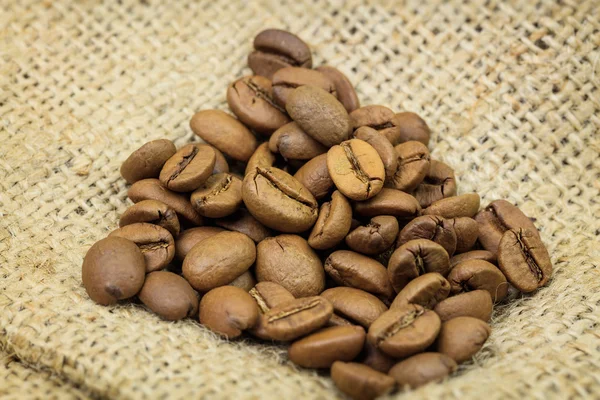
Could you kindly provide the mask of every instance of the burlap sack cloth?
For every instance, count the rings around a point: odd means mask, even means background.
[[[96,2],[0,0],[0,328],[0,394],[14,397],[185,398],[342,398],[328,377],[289,364],[283,348],[220,340],[193,321],[167,323],[138,306],[101,307],[90,301],[81,284],[81,264],[87,248],[117,226],[118,217],[129,204],[118,167],[130,152],[149,140],[167,136],[181,146],[193,138],[187,122],[196,110],[226,107],[226,85],[249,71],[245,62],[255,34],[266,27],[283,27],[299,34],[313,49],[315,64],[327,63],[339,67],[355,83],[362,104],[380,104],[421,114],[433,129],[432,154],[455,168],[461,192],[478,191],[484,204],[496,198],[507,198],[533,217],[552,256],[556,273],[549,286],[495,310],[492,335],[481,353],[447,382],[428,386],[396,398],[598,398],[600,394],[600,336],[598,332],[600,301],[599,244],[600,11],[597,0],[505,4],[494,0],[365,4],[355,1],[309,2],[178,2],[118,1]]]

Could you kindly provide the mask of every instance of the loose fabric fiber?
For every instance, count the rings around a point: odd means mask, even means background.
[[[126,198],[127,186],[119,174],[120,163],[134,150],[149,140],[167,137],[180,146],[195,139],[187,123],[198,109],[226,108],[226,85],[250,72],[245,63],[255,35],[264,28],[275,27],[294,31],[312,47],[315,66],[326,63],[340,68],[355,85],[362,104],[383,104],[395,110],[418,112],[432,128],[432,156],[451,165],[457,174],[459,193],[478,191],[484,204],[505,197],[535,219],[556,268],[550,285],[495,309],[492,335],[480,353],[447,381],[390,397],[401,399],[528,398],[547,399],[600,398],[600,217],[600,3],[595,0],[541,0],[537,2],[483,0],[362,2],[358,1],[134,1],[0,0],[0,351],[0,395],[12,390],[14,398],[86,397],[120,399],[344,398],[325,374],[292,366],[283,346],[264,345],[252,340],[228,342],[218,338],[194,321],[166,322],[136,304],[102,307],[90,301],[81,283],[81,263],[88,248],[117,226],[119,215],[132,203]]]

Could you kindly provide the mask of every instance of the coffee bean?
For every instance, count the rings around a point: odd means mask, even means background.
[[[449,258],[447,252],[443,247],[436,243],[426,239],[417,239],[407,242],[394,251],[388,263],[388,276],[393,287],[396,292],[400,291],[413,279],[428,272],[437,272],[444,276],[448,273],[449,267]]]
[[[475,193],[470,193],[466,194],[460,195],[439,200],[433,203],[421,212],[425,215],[437,215],[447,219],[462,217],[473,217],[478,211],[480,204],[480,196]]]
[[[399,228],[396,218],[392,216],[378,216],[371,219],[368,224],[357,227],[348,234],[345,239],[345,243],[353,250],[363,254],[372,255],[378,254],[383,252],[393,244],[395,239],[398,234]]]
[[[456,195],[456,182],[453,169],[444,163],[436,160],[430,159],[430,166],[427,174],[423,180],[417,187],[413,193],[422,208],[428,207],[433,203],[444,198],[450,197]]]
[[[218,227],[202,226],[203,227],[198,227],[187,229],[175,240],[175,258],[180,261],[184,261],[185,257],[194,246],[201,241],[216,234],[224,231],[224,229]]]
[[[505,232],[498,247],[498,264],[500,269],[512,285],[522,292],[531,292],[545,285],[548,281],[552,273],[552,264],[547,250],[536,232],[526,229],[521,228],[517,229],[511,229]]]
[[[198,310],[198,297],[196,293],[187,281],[182,277],[171,272],[163,271],[155,271],[147,275],[143,286],[139,294],[139,299],[152,311],[164,319],[172,321],[194,316]]]
[[[221,173],[209,177],[204,184],[192,193],[191,198],[191,202],[193,207],[200,215],[211,218],[221,218],[232,214],[242,205],[242,181],[233,175],[228,173]]]
[[[261,313],[267,313],[270,309],[291,301],[296,298],[286,289],[277,283],[265,281],[257,283],[249,292],[257,304]]]
[[[495,254],[486,250],[473,250],[468,252],[456,255],[453,256],[450,260],[450,264],[451,268],[453,268],[464,261],[475,259],[484,260],[494,264],[497,262]]]
[[[338,99],[344,106],[348,113],[360,107],[360,103],[353,85],[343,73],[334,67],[323,65],[315,69],[323,74],[334,84]]]
[[[378,195],[368,200],[354,203],[354,211],[358,216],[367,217],[372,217],[382,215],[391,215],[403,220],[408,220],[416,217],[420,214],[421,209],[416,199],[411,195],[395,189],[382,188]]]
[[[255,51],[248,56],[248,65],[256,75],[260,75],[271,79],[273,75],[277,70],[290,66],[295,66],[307,68],[312,68],[312,59],[310,50],[304,41],[295,35],[286,31],[275,29],[268,29],[259,33],[254,40],[254,45]]]
[[[325,290],[320,295],[332,303],[335,313],[351,322],[367,328],[384,312],[388,310],[383,302],[373,295],[362,290],[349,287],[336,287]]]
[[[286,160],[290,159],[295,160],[308,160],[327,152],[327,148],[307,134],[300,128],[296,122],[292,122],[283,126],[273,133],[269,140],[269,148],[271,152],[281,154]]]
[[[365,365],[357,363],[349,363],[337,361],[332,365],[331,372],[331,377],[337,388],[344,393],[356,400],[371,400],[389,393],[394,389],[395,383],[394,379]]]
[[[205,292],[219,286],[227,284],[245,272],[254,262],[256,258],[256,248],[254,242],[246,235],[236,232],[222,232],[205,239],[198,243],[189,251],[184,260],[182,269],[183,275],[197,291]]]
[[[147,143],[132,153],[123,163],[120,170],[121,175],[128,183],[132,184],[140,180],[150,178],[158,178],[161,170],[166,161],[175,154],[176,148],[170,140],[164,139],[159,139]]]
[[[435,306],[434,311],[439,315],[442,322],[461,316],[467,316],[477,318],[487,322],[490,320],[493,309],[493,302],[490,293],[486,290],[475,290],[468,292],[462,293],[448,298],[440,302]]]
[[[439,381],[456,371],[457,365],[453,359],[444,354],[431,352],[420,353],[398,363],[389,371],[389,375],[395,379],[399,387],[417,388],[430,382]]]
[[[350,115],[353,130],[357,130],[361,127],[366,126],[374,129],[387,138],[391,143],[394,146],[400,143],[400,128],[398,125],[394,112],[390,109],[384,106],[378,105],[368,105],[354,110]]]
[[[357,129],[353,135],[355,139],[359,139],[365,141],[374,148],[380,157],[383,163],[385,171],[385,181],[389,182],[392,178],[398,167],[398,156],[394,148],[387,138],[372,128],[365,126]]]
[[[480,350],[489,337],[491,330],[488,324],[479,319],[470,317],[456,317],[442,324],[437,343],[437,347],[438,351],[450,357],[458,363],[461,363],[470,359]]]
[[[176,152],[164,165],[161,171],[159,178],[163,186],[171,190],[179,192],[189,192],[198,188],[212,173],[216,159],[216,154],[211,146],[200,144],[188,144]]]
[[[364,344],[366,335],[364,329],[359,326],[341,326],[325,328],[295,342],[289,347],[288,352],[289,359],[296,364],[302,367],[309,368],[329,368],[336,361],[350,361],[356,358],[360,352]]]
[[[125,238],[135,243],[138,247],[144,256],[146,265],[146,272],[152,272],[164,268],[173,260],[175,253],[175,246],[173,237],[170,232],[160,226],[147,223],[134,223],[115,230],[108,235],[111,236],[116,236]]]
[[[430,158],[429,151],[425,145],[416,141],[408,141],[394,147],[397,157],[397,168],[391,177],[390,184],[396,189],[408,192],[413,191],[424,179],[430,168]]]
[[[490,293],[494,302],[498,302],[502,300],[506,297],[508,289],[508,284],[506,279],[502,272],[495,266],[487,261],[474,259],[465,261],[455,266],[450,272],[447,278],[451,285],[451,290],[452,294],[456,294],[479,289],[486,290]]]
[[[297,88],[306,85],[319,88],[337,97],[335,86],[325,75],[316,70],[297,67],[288,67],[280,69],[274,73],[272,80],[273,91],[274,99],[280,106],[285,107],[290,94]]]
[[[395,121],[398,125],[400,129],[400,142],[417,141],[422,143],[427,146],[430,139],[430,129],[424,120],[416,114],[411,112],[403,112],[395,115]]]
[[[141,290],[145,277],[145,261],[142,253],[135,243],[121,237],[111,236],[103,239],[92,245],[86,254],[82,267],[82,282],[90,298],[97,303],[104,305],[110,305],[115,304],[120,300],[126,299],[134,296]]]
[[[428,309],[432,309],[441,301],[447,298],[451,289],[450,284],[441,274],[433,272],[424,274],[412,280],[398,293],[390,307],[391,310],[407,304],[416,304]]]
[[[373,345],[388,355],[397,358],[407,357],[422,351],[431,345],[435,340],[440,330],[441,322],[437,314],[418,305],[408,304],[385,312],[378,317],[369,328],[367,336],[367,340]]]
[[[373,259],[355,252],[344,250],[339,250],[330,254],[324,264],[325,271],[339,285],[351,287],[363,290],[385,299],[390,300],[394,297],[394,292],[388,280],[386,268],[381,264]]]
[[[295,173],[294,177],[313,194],[314,197],[319,200],[327,196],[334,187],[334,183],[329,174],[327,167],[327,154],[322,154],[310,160],[306,163]]]
[[[325,326],[327,327],[342,326],[349,326],[354,325],[354,324],[347,320],[335,314],[333,314]]]
[[[222,111],[218,110],[205,110],[195,113],[190,122],[190,126],[193,132],[205,141],[233,159],[240,161],[247,161],[253,153],[257,146],[257,142],[255,136],[241,123],[236,119]]]
[[[310,228],[316,220],[318,215],[318,203],[309,191],[293,177],[287,173],[277,168],[267,168],[258,167],[252,172],[246,175],[243,182],[242,195],[244,203],[250,212],[258,221],[271,228],[284,232],[301,232]]]
[[[216,174],[229,172],[229,166],[227,161],[225,157],[222,152],[213,146],[211,146],[213,150],[215,153],[216,158],[215,159],[215,163],[212,174]]]
[[[257,283],[256,279],[250,270],[248,270],[241,275],[236,278],[232,281],[228,283],[228,285],[237,287],[244,290],[244,291],[249,292]]]
[[[396,364],[397,360],[387,355],[381,351],[376,347],[369,342],[365,340],[364,349],[364,357],[360,361],[361,363],[366,365],[372,368],[377,371],[387,374],[390,369]]]
[[[259,314],[256,304],[250,295],[245,291],[237,287],[231,286],[223,286],[212,289],[202,297],[199,308],[199,322],[212,331],[216,333],[231,339],[238,337],[242,334],[242,331],[250,329],[257,323]]]
[[[259,222],[245,209],[240,209],[228,217],[219,219],[215,221],[216,225],[234,231],[242,233],[250,237],[253,241],[257,243],[272,235],[271,231]]]
[[[257,245],[256,275],[259,282],[268,281],[278,283],[297,297],[315,296],[322,292],[325,286],[325,275],[322,263],[317,254],[310,247],[307,241],[299,236],[286,234],[265,239]]]
[[[119,226],[122,227],[135,223],[145,222],[158,225],[166,229],[175,237],[179,236],[180,226],[175,210],[162,202],[155,200],[143,200],[128,208],[121,216],[119,222]]]
[[[350,203],[339,191],[335,191],[332,195],[331,201],[323,203],[316,222],[308,239],[308,243],[312,248],[322,250],[332,248],[341,242],[348,233],[351,224],[352,210]]]
[[[293,91],[288,97],[286,107],[289,114],[305,132],[319,142],[328,147],[338,144],[348,139],[351,131],[351,122],[347,112],[342,104],[331,94],[326,91],[316,87],[310,86],[301,86]]]
[[[454,218],[452,221],[452,225],[457,238],[456,253],[462,253],[467,251],[471,249],[475,244],[478,238],[479,232],[479,228],[477,223],[474,219],[466,217],[462,217],[458,218]]]
[[[416,218],[409,222],[401,231],[396,242],[396,248],[411,240],[420,239],[428,239],[442,246],[450,256],[454,253],[457,245],[457,237],[451,220],[448,220],[438,216],[430,215],[425,215]]]
[[[272,153],[269,149],[269,142],[266,142],[259,145],[254,152],[248,161],[245,171],[245,175],[254,171],[257,167],[268,168],[273,167],[276,161],[276,155]]]

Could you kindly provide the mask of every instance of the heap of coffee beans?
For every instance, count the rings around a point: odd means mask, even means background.
[[[552,273],[550,258],[533,223],[514,204],[496,199],[480,211],[480,196],[475,193],[458,194],[453,168],[429,156],[429,127],[418,115],[408,112],[397,113],[382,105],[361,106],[352,85],[340,71],[328,65],[313,69],[310,49],[300,38],[286,31],[267,29],[257,36],[247,62],[255,75],[242,77],[227,88],[227,102],[236,118],[220,110],[204,110],[194,114],[189,125],[204,143],[190,143],[177,150],[170,140],[160,139],[145,144],[126,159],[120,172],[130,186],[127,196],[135,203],[122,216],[118,228],[90,248],[83,262],[83,283],[91,299],[106,306],[136,296],[145,306],[167,320],[197,317],[203,326],[231,340],[245,334],[268,341],[290,342],[289,359],[301,367],[331,369],[332,380],[342,391],[357,399],[371,399],[397,388],[412,388],[444,378],[481,349],[491,332],[489,323],[494,304],[504,300],[511,286],[527,294],[546,284]]]

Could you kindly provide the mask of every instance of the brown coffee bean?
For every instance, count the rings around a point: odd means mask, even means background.
[[[172,321],[178,320],[196,315],[198,308],[198,295],[184,278],[171,272],[163,271],[155,271],[147,275],[143,286],[138,296],[144,305],[164,319]]]
[[[166,161],[176,153],[176,146],[170,140],[164,139],[159,139],[147,143],[132,153],[123,163],[120,170],[121,175],[127,182],[131,184],[143,179],[152,178],[158,178],[161,170]]]
[[[284,232],[302,232],[312,227],[318,217],[318,203],[309,191],[293,177],[280,169],[258,167],[252,172],[246,175],[243,182],[242,194],[243,200],[248,210],[258,221],[271,228]]]
[[[255,51],[248,56],[248,64],[255,74],[263,76],[271,79],[273,75],[277,70],[290,66],[295,66],[307,68],[312,68],[312,59],[310,50],[305,42],[295,35],[286,31],[275,29],[268,29],[259,33],[254,40],[254,45]]]
[[[246,76],[235,81],[228,87],[227,94],[227,102],[231,110],[241,122],[257,132],[264,134],[270,134],[290,121],[284,108],[277,104],[273,98],[272,85],[271,81],[267,78],[260,76]]]
[[[361,363],[366,365],[380,372],[387,374],[390,369],[396,364],[397,360],[387,355],[378,349],[373,345],[367,341],[365,341],[364,348],[364,357],[360,361]]]
[[[257,305],[252,298],[246,291],[234,286],[223,286],[212,289],[202,297],[199,308],[199,322],[212,331],[216,333],[231,339],[235,338],[241,335],[242,331],[250,329],[257,323],[259,314]]]
[[[227,161],[222,152],[213,146],[211,146],[213,150],[215,153],[216,158],[215,159],[215,166],[214,166],[212,174],[226,173],[229,172],[229,166]]]
[[[257,142],[255,136],[239,121],[228,114],[220,110],[204,110],[194,114],[190,122],[190,126],[193,132],[205,141],[230,157],[239,161],[247,161],[253,153],[257,146]]]
[[[462,253],[467,251],[471,249],[475,244],[478,238],[479,230],[477,222],[473,218],[463,217],[458,218],[454,218],[452,221],[452,226],[457,238],[456,253]]]
[[[548,251],[539,237],[536,232],[526,229],[521,228],[517,229],[511,229],[505,232],[498,247],[498,266],[512,285],[523,293],[531,292],[545,285],[548,281],[552,274],[552,263]]]
[[[490,293],[494,302],[498,302],[502,300],[506,297],[508,289],[508,284],[506,279],[502,272],[495,266],[487,261],[474,259],[465,261],[455,266],[450,272],[447,278],[451,285],[451,290],[452,294],[456,294],[479,289],[486,290]]]
[[[428,272],[436,272],[444,276],[448,273],[449,267],[449,258],[447,252],[443,247],[436,243],[426,239],[417,239],[407,242],[394,251],[388,263],[388,276],[393,287],[396,292],[400,291],[413,279]]]
[[[290,159],[295,160],[308,160],[327,152],[327,148],[307,134],[300,128],[296,122],[291,122],[283,126],[273,133],[269,140],[269,148],[271,152],[281,154],[286,160]]]
[[[249,292],[257,283],[252,272],[248,270],[241,275],[236,278],[232,281],[228,283],[228,285],[237,287],[244,290],[244,291]]]
[[[341,242],[347,234],[350,228],[351,223],[352,211],[351,205],[348,201],[339,191],[335,191],[332,195],[331,201],[323,203],[316,222],[308,239],[308,243],[312,248],[322,250],[332,248]]]
[[[428,309],[432,309],[441,301],[447,298],[451,289],[450,284],[441,274],[433,272],[424,274],[412,280],[398,293],[389,309],[395,309],[406,304],[416,304]]]
[[[367,217],[372,217],[382,215],[391,215],[401,219],[410,220],[420,215],[421,209],[416,199],[411,195],[395,189],[383,188],[378,195],[368,200],[354,203],[354,210],[358,216]]]
[[[394,379],[365,365],[357,363],[349,363],[337,361],[332,365],[331,372],[331,378],[338,389],[352,398],[356,400],[371,400],[389,393],[394,389],[395,383]]]
[[[428,172],[422,182],[418,185],[413,194],[422,208],[428,207],[433,203],[439,200],[453,196],[456,194],[456,182],[453,169],[444,163],[436,160],[430,159],[430,167]]]
[[[455,255],[450,259],[450,263],[451,269],[464,261],[475,259],[484,260],[494,264],[497,262],[496,255],[493,253],[486,250],[473,250],[461,254]]]
[[[458,363],[461,363],[470,359],[479,351],[487,340],[491,332],[491,329],[488,324],[479,319],[470,317],[457,317],[443,323],[439,335],[437,342],[437,347],[438,351],[450,357]]]
[[[427,146],[430,139],[430,129],[424,120],[416,114],[411,112],[403,112],[395,115],[395,121],[398,125],[400,129],[400,142],[417,141],[422,143]]]
[[[164,268],[173,260],[175,252],[175,246],[173,237],[170,232],[160,226],[147,223],[134,223],[115,230],[108,235],[111,236],[116,236],[125,238],[135,243],[138,247],[144,256],[146,265],[146,272],[152,272]]]
[[[424,179],[430,168],[430,158],[429,151],[425,145],[416,141],[410,141],[398,145],[394,148],[397,155],[397,167],[390,181],[390,185],[396,189],[408,192],[413,191]]]
[[[446,218],[473,217],[478,211],[480,204],[480,196],[476,193],[470,193],[466,194],[460,195],[439,200],[433,203],[428,207],[422,211],[423,215],[437,215]]]
[[[389,375],[394,378],[400,387],[417,388],[430,382],[439,381],[456,371],[457,365],[453,359],[444,354],[431,352],[420,353],[398,363],[389,371]]]
[[[441,217],[432,215],[424,215],[414,219],[405,226],[401,231],[396,242],[396,248],[411,240],[418,239],[428,239],[442,246],[450,256],[454,253],[457,245],[457,237],[451,220],[447,220]]]
[[[301,86],[293,91],[288,97],[286,107],[288,113],[306,133],[327,147],[335,145],[347,140],[351,131],[351,122],[347,112],[342,104],[331,94],[326,91],[316,87],[310,86]]]
[[[367,340],[373,345],[388,355],[394,357],[400,358],[409,356],[415,354],[424,350],[434,342],[440,330],[441,322],[437,314],[418,305],[407,304],[381,314],[379,318],[373,322],[368,331]]]
[[[386,137],[370,127],[365,126],[357,129],[353,134],[354,138],[362,140],[366,142],[374,148],[382,160],[385,170],[386,182],[389,182],[398,168],[398,156],[393,146]]]
[[[383,302],[373,295],[362,290],[349,287],[336,287],[325,290],[320,295],[332,303],[335,313],[351,322],[367,328],[384,312],[388,310]]]
[[[295,173],[294,177],[313,194],[316,199],[319,200],[327,196],[334,187],[334,183],[329,174],[327,167],[327,154],[322,154],[310,160],[306,163]]]
[[[245,176],[249,173],[254,171],[257,167],[270,168],[275,164],[276,160],[276,156],[269,149],[269,144],[270,143],[266,142],[259,145],[254,152],[248,161],[245,171]]]
[[[315,69],[323,74],[334,84],[338,99],[344,106],[348,113],[360,107],[360,103],[354,87],[347,77],[340,71],[334,67],[323,65]]]
[[[487,322],[490,320],[493,310],[493,302],[490,293],[486,290],[475,290],[468,292],[462,293],[448,298],[440,302],[435,306],[434,311],[439,315],[442,322],[461,316],[467,316],[477,318]]]
[[[141,290],[145,277],[145,261],[143,255],[135,243],[121,237],[111,236],[103,239],[92,245],[86,254],[82,266],[82,282],[90,298],[97,303],[104,305],[110,305],[115,304],[120,300],[126,299],[134,296]]]
[[[342,326],[347,326],[354,325],[354,324],[347,320],[335,314],[332,315],[332,316],[325,326],[327,327]]]
[[[211,146],[200,144],[188,144],[176,152],[164,165],[161,171],[159,178],[163,186],[171,190],[179,192],[189,192],[198,188],[212,173],[216,159],[216,154]]]
[[[236,231],[244,234],[248,236],[257,243],[272,235],[271,231],[259,222],[245,209],[239,209],[233,214],[227,217],[219,219],[215,221],[216,225],[232,231]]]
[[[191,194],[191,202],[193,207],[200,215],[211,218],[221,218],[233,214],[242,204],[242,181],[234,175],[227,173],[212,175],[196,190]]]
[[[183,275],[197,291],[204,292],[227,284],[248,270],[256,258],[256,248],[254,242],[246,235],[236,232],[222,232],[205,239],[194,246],[185,257],[182,269]]]
[[[390,300],[394,297],[394,292],[388,280],[386,268],[381,264],[373,259],[355,252],[344,250],[339,250],[330,254],[324,264],[325,271],[339,285],[351,287],[363,290],[385,299]]]
[[[294,300],[296,298],[286,289],[277,283],[265,281],[257,283],[249,292],[257,304],[261,313],[266,313],[271,309],[287,302]]]
[[[289,359],[296,364],[302,367],[309,368],[329,368],[336,361],[350,361],[356,358],[360,352],[365,341],[366,334],[362,327],[352,325],[326,328],[309,335],[295,342],[289,347],[288,352]]]
[[[175,240],[175,258],[180,261],[183,261],[188,252],[198,243],[203,240],[224,231],[224,229],[218,227],[202,226],[203,227],[198,227],[187,229]]]
[[[356,130],[361,127],[366,126],[374,129],[387,138],[391,143],[394,146],[400,143],[400,127],[398,126],[394,112],[390,109],[384,106],[378,105],[367,105],[353,111],[350,116],[353,130]]]
[[[391,247],[398,234],[399,228],[398,222],[394,216],[378,216],[371,219],[367,225],[358,226],[347,235],[345,239],[346,244],[353,250],[363,254],[372,255],[379,254]]]
[[[289,96],[296,88],[306,85],[319,88],[337,97],[334,83],[327,78],[324,74],[316,70],[298,67],[287,67],[280,69],[274,73],[272,80],[273,91],[274,99],[280,106],[285,107]]]
[[[297,297],[315,296],[322,292],[325,286],[325,275],[322,263],[317,254],[310,247],[307,241],[299,236],[286,234],[265,239],[257,245],[256,274],[259,282],[268,281],[278,283]]]
[[[118,226],[123,227],[130,224],[144,222],[158,225],[166,229],[175,237],[179,236],[180,226],[175,210],[162,202],[155,200],[143,200],[128,208],[121,216]]]

